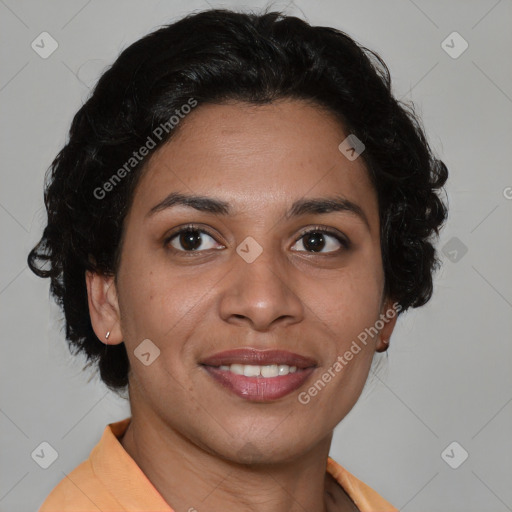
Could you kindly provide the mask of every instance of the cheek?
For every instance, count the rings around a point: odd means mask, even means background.
[[[213,287],[215,280],[211,283],[208,279],[187,277],[171,269],[164,262],[156,260],[144,261],[132,257],[125,260],[124,268],[120,269],[120,303],[123,333],[126,343],[133,348],[144,339],[151,339],[162,351],[170,350],[174,352],[181,349],[177,344],[182,339],[184,344],[189,332],[197,322],[197,317],[204,301],[206,302],[205,291]]]
[[[123,323],[123,333],[126,337],[125,342],[134,344],[137,339],[149,338],[159,345],[158,340],[162,340],[165,333],[170,331],[179,318],[185,314],[185,301],[180,295],[180,290],[174,288],[162,277],[156,277],[154,272],[141,273],[125,281],[124,294],[124,300],[120,300],[121,312]]]
[[[162,275],[161,270],[155,267],[154,262],[148,260],[147,256],[137,253],[137,249],[126,244],[121,265],[118,276],[119,288],[119,301],[124,341],[129,345],[134,345],[146,338],[157,340],[161,336],[157,327],[165,328],[161,321],[166,317],[169,324],[173,321],[167,315],[175,310],[176,305],[172,299],[178,295],[169,295],[168,291],[172,286],[169,276]]]
[[[360,267],[346,267],[337,278],[326,280],[319,286],[309,288],[307,301],[318,316],[336,339],[340,350],[351,340],[356,338],[363,330],[373,324],[379,318],[381,296],[383,289],[381,272],[373,270],[369,265],[365,268],[362,264]]]
[[[334,410],[348,411],[354,404],[361,392],[367,379],[375,351],[375,345],[378,333],[374,326],[379,318],[382,287],[381,272],[370,271],[364,272],[355,271],[351,279],[344,281],[343,289],[338,291],[338,307],[330,312],[330,324],[337,335],[333,355],[328,363],[327,367],[333,375],[329,400]]]

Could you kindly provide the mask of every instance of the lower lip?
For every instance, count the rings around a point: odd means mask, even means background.
[[[312,373],[314,371],[314,367],[299,369],[295,372],[287,375],[267,378],[261,377],[247,377],[243,375],[239,375],[227,370],[221,370],[217,367],[209,366],[204,366],[207,372],[219,383],[224,387],[240,397],[251,401],[262,402],[276,400],[285,396],[301,387]]]

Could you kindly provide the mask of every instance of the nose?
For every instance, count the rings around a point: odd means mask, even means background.
[[[255,331],[267,331],[273,329],[276,325],[285,326],[300,322],[304,316],[304,307],[297,293],[297,280],[292,267],[286,263],[285,259],[269,249],[265,249],[255,260],[249,263],[238,254],[234,252],[231,270],[223,281],[223,286],[219,308],[222,319],[229,323],[242,325],[247,324]]]

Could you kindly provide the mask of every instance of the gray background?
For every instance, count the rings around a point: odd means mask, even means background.
[[[415,101],[434,149],[450,170],[448,193],[450,216],[439,242],[444,266],[436,277],[434,298],[425,307],[408,312],[398,320],[388,356],[383,358],[353,411],[337,428],[330,455],[403,511],[502,512],[512,509],[512,342],[512,279],[509,268],[512,245],[512,174],[510,170],[512,110],[512,1],[338,1],[273,3],[315,24],[336,26],[381,54],[391,70],[396,96]],[[48,297],[48,281],[34,277],[26,266],[26,255],[39,238],[45,219],[42,197],[44,173],[63,144],[72,118],[103,68],[114,60],[122,49],[151,30],[193,10],[214,6],[245,7],[241,2],[189,1],[26,1],[0,0],[1,73],[0,77],[1,167],[0,213],[1,232],[0,305],[2,336],[0,416],[1,446],[0,511],[9,512],[36,510],[51,489],[87,456],[100,437],[106,424],[130,416],[128,403],[112,394],[90,373],[80,371],[84,361],[71,358],[62,332],[61,313]],[[58,451],[58,459],[46,470],[35,463],[30,454],[45,440]],[[60,46],[51,56],[43,60],[30,46],[42,31],[49,32]],[[469,453],[468,460],[453,470],[440,455],[455,440]],[[450,57],[440,44],[455,30],[470,44],[458,58]],[[460,459],[460,447],[449,453],[452,464]],[[461,41],[447,39],[457,52]],[[248,6],[255,8],[266,4],[255,0]]]

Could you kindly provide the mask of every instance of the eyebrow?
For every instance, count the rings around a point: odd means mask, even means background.
[[[286,220],[308,214],[325,214],[333,212],[345,212],[358,216],[365,224],[370,231],[370,227],[368,219],[361,207],[355,203],[341,196],[335,196],[331,197],[308,198],[295,201],[284,216]],[[146,217],[151,216],[160,211],[171,208],[178,205],[192,208],[198,211],[224,216],[232,215],[232,209],[228,202],[215,198],[203,196],[189,195],[173,192],[166,197],[160,202],[151,208]]]

